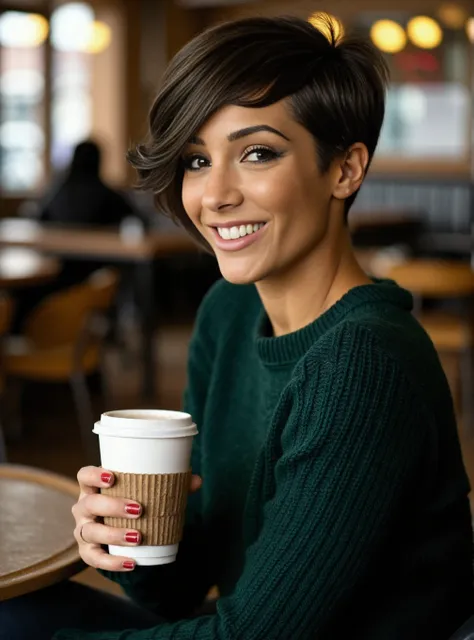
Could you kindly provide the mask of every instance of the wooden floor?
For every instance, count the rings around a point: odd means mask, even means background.
[[[23,401],[23,412],[24,430],[20,441],[8,443],[7,452],[9,462],[31,465],[75,477],[79,468],[88,463],[81,451],[79,432],[71,396],[66,385],[35,385],[26,388]],[[157,337],[156,347],[159,364],[155,408],[180,409],[182,391],[185,383],[187,347],[191,330],[190,325],[163,328]],[[143,406],[139,392],[139,363],[133,339],[125,355],[114,348],[107,353],[107,365],[109,385],[113,394],[113,408],[137,408]],[[461,444],[467,470],[474,488],[474,436],[460,427]],[[78,581],[117,592],[117,588],[92,570],[87,570],[78,577]],[[456,360],[443,358],[443,363],[456,398],[458,385]],[[100,413],[100,401],[96,396],[97,418]]]

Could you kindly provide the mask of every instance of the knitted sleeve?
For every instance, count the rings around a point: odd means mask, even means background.
[[[284,393],[271,428],[279,434],[280,450],[265,452],[265,464],[273,466],[274,486],[267,488],[268,498],[262,510],[256,538],[247,551],[244,568],[233,594],[220,599],[216,615],[160,625],[151,630],[103,634],[61,633],[57,640],[234,640],[238,638],[266,640],[325,638],[324,629],[372,572],[391,528],[418,478],[422,476],[422,463],[428,431],[428,419],[416,390],[392,357],[382,350],[368,331],[359,327],[350,327],[340,331],[315,354],[308,354]]]

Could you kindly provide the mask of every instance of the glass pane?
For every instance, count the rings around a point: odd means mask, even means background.
[[[44,44],[48,31],[48,24],[45,18],[38,15],[12,11],[0,13],[0,149],[2,161],[0,167],[0,186],[3,191],[9,192],[34,190],[40,185],[44,175],[43,158],[45,142],[44,127],[44,85],[45,67]]]
[[[86,51],[87,37],[94,20],[94,12],[88,3],[73,2],[59,6],[51,15],[52,67],[52,125],[51,160],[54,171],[65,167],[69,162],[74,148],[77,144],[90,136],[92,127],[92,105],[91,101],[92,67],[92,56]]]
[[[79,52],[53,51],[52,70],[53,79],[52,88],[52,127],[51,158],[53,169],[61,169],[69,163],[73,149],[77,144],[90,136],[92,123],[91,82],[90,55]]]
[[[357,25],[357,30],[372,39],[385,53],[391,74],[391,84],[387,100],[386,116],[378,149],[378,157],[456,160],[469,157],[470,121],[469,39],[464,23],[449,27],[437,18],[428,16],[420,17],[402,13],[368,13],[360,15]]]

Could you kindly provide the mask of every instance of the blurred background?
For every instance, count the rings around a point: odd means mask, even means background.
[[[327,2],[304,0],[92,0],[88,2],[58,2],[43,0],[4,0],[0,6],[0,330],[3,336],[0,376],[2,422],[7,460],[54,470],[74,477],[79,467],[97,454],[90,430],[103,408],[152,407],[179,408],[185,380],[187,346],[196,310],[206,290],[219,275],[213,259],[197,250],[179,228],[155,211],[151,196],[133,191],[134,175],[124,158],[128,147],[146,134],[146,117],[167,62],[194,35],[217,22],[244,16],[294,14],[319,24],[318,12],[325,10],[340,21],[338,29],[367,36],[386,56],[392,75],[385,123],[375,161],[349,219],[360,262],[377,277],[394,277],[415,295],[415,309],[440,353],[455,399],[464,454],[469,473],[474,480],[474,396],[472,311],[474,250],[474,154],[474,6],[466,0],[334,0]]]

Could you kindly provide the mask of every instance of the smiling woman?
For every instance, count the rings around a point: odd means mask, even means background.
[[[211,288],[200,310],[189,350],[188,383],[183,402],[200,429],[191,454],[195,478],[177,561],[167,566],[143,567],[127,556],[127,544],[139,544],[140,533],[105,526],[98,518],[123,514],[124,500],[96,494],[105,481],[113,483],[113,471],[90,467],[80,470],[81,495],[73,510],[80,552],[83,560],[123,586],[133,601],[157,615],[156,626],[143,632],[126,629],[118,620],[95,622],[93,612],[73,631],[58,631],[55,640],[337,640],[348,637],[366,640],[446,640],[471,614],[474,604],[469,486],[462,462],[450,392],[434,347],[412,314],[412,296],[390,281],[372,281],[356,263],[345,219],[370,165],[382,124],[387,73],[379,53],[366,41],[335,38],[296,18],[257,18],[221,25],[198,36],[173,59],[150,114],[150,139],[130,154],[144,188],[154,190],[158,204],[177,219],[217,258],[224,279]],[[213,585],[218,585],[220,596],[215,613],[197,617],[196,611]],[[9,631],[8,640],[30,637],[20,631],[31,616],[31,602],[23,602],[25,613]],[[77,605],[64,586],[60,606],[62,618],[70,611],[71,627],[77,619]],[[107,555],[102,544],[124,545],[123,557]],[[50,640],[50,627],[35,625],[35,640]]]
[[[216,255],[222,275],[235,284],[258,283],[259,288],[279,288],[283,272],[292,278],[300,278],[308,269],[308,263],[316,259],[326,241],[337,242],[340,246],[333,254],[350,254],[342,246],[344,231],[344,220],[348,207],[345,202],[359,187],[364,177],[369,160],[369,153],[364,143],[354,142],[340,160],[322,171],[317,160],[317,142],[308,129],[293,118],[290,101],[283,99],[271,105],[255,108],[230,105],[223,107],[211,117],[185,147],[182,156],[184,175],[182,183],[182,204],[187,216]],[[341,232],[328,234],[329,226],[339,228]],[[359,269],[358,277],[361,283],[367,280]],[[297,296],[299,287],[286,290]],[[352,274],[357,275],[357,267],[354,262]],[[251,233],[247,234],[247,226],[251,226]]]
[[[385,62],[367,42],[354,40],[339,41],[334,23],[329,22],[321,32],[307,23],[289,18],[279,18],[278,28],[270,19],[262,18],[211,29],[184,47],[170,64],[150,115],[150,141],[129,154],[129,158],[138,170],[142,187],[154,190],[159,208],[177,219],[202,243],[210,247],[192,225],[183,207],[181,188],[184,168],[182,156],[185,145],[193,141],[202,125],[223,106],[230,105],[260,109],[287,98],[288,114],[318,141],[316,153],[320,170],[325,172],[334,158],[356,142],[364,142],[368,151],[367,169],[377,144],[384,113],[384,92],[389,77]],[[256,122],[243,132],[229,130],[228,142],[233,142],[253,132],[272,131],[272,127],[256,115]],[[355,193],[347,195],[346,214],[355,199]],[[268,160],[273,152],[270,148],[261,152],[260,158]],[[273,128],[274,134],[286,138],[280,130]],[[235,54],[237,45],[241,54]],[[357,86],[362,78],[365,84]],[[337,75],[339,86],[334,85]]]

